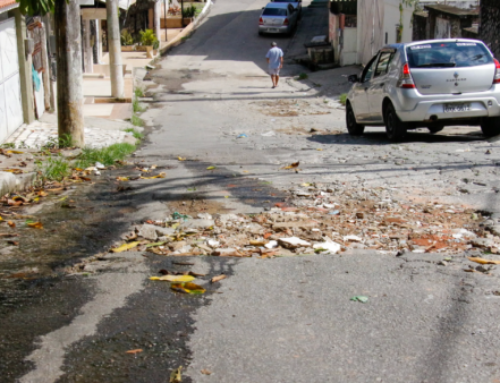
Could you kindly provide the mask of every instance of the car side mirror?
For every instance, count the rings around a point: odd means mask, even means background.
[[[353,74],[355,75],[349,75],[347,79],[348,79],[348,82],[352,83],[356,83],[360,81],[360,79],[357,74]]]

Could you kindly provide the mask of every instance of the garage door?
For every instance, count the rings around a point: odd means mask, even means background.
[[[17,46],[15,24],[15,18],[0,22],[0,143],[3,143],[7,137],[23,124],[23,118],[20,88],[20,83]]]

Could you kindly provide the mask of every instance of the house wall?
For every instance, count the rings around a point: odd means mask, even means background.
[[[358,9],[357,52],[357,63],[366,64],[376,52],[386,44],[396,43],[396,28],[400,21],[399,0],[358,0]],[[412,20],[414,8],[405,6],[403,16],[403,31],[402,42],[411,42],[413,33],[412,30]]]
[[[480,39],[484,41],[490,48],[496,58],[500,58],[500,1],[496,0],[481,0],[481,24],[479,33]]]
[[[331,12],[329,12],[329,40],[332,46],[334,53],[334,63],[338,63],[339,61],[339,15],[337,15]]]
[[[428,25],[429,23],[429,38],[458,38],[463,37],[462,29],[471,27],[473,23],[477,22],[476,18],[472,16],[462,17],[455,16],[440,12],[429,10]],[[444,26],[448,25],[448,32],[444,34]]]

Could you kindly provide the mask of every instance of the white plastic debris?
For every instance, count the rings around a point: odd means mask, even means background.
[[[278,241],[274,240],[269,241],[266,245],[263,246],[268,249],[276,248],[278,245]]]
[[[277,241],[284,247],[289,248],[306,247],[310,247],[311,245],[310,243],[297,237],[291,237],[287,238],[281,238]]]
[[[95,168],[100,169],[98,170],[102,170],[106,169],[105,165],[101,164],[103,163],[97,162],[95,164]]]
[[[315,249],[322,249],[326,250],[324,251],[319,252],[322,254],[329,255],[337,254],[340,250],[341,249],[341,245],[337,243],[330,240],[326,242],[320,243],[313,245],[314,250]]]
[[[347,235],[349,236],[344,236],[343,239],[344,241],[357,242],[361,242],[362,240],[363,239],[359,237],[354,235]]]
[[[220,246],[220,242],[216,240],[212,239],[207,239],[205,243],[206,243],[206,245],[212,248],[218,248]]]

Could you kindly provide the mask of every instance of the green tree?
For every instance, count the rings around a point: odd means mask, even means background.
[[[57,103],[59,147],[73,146],[84,147],[83,109],[82,69],[81,65],[82,59],[80,29],[80,9],[78,0],[16,0],[19,4],[20,12],[25,15],[36,16],[43,16],[49,13],[54,14],[55,26],[54,32],[56,37],[57,83]]]

